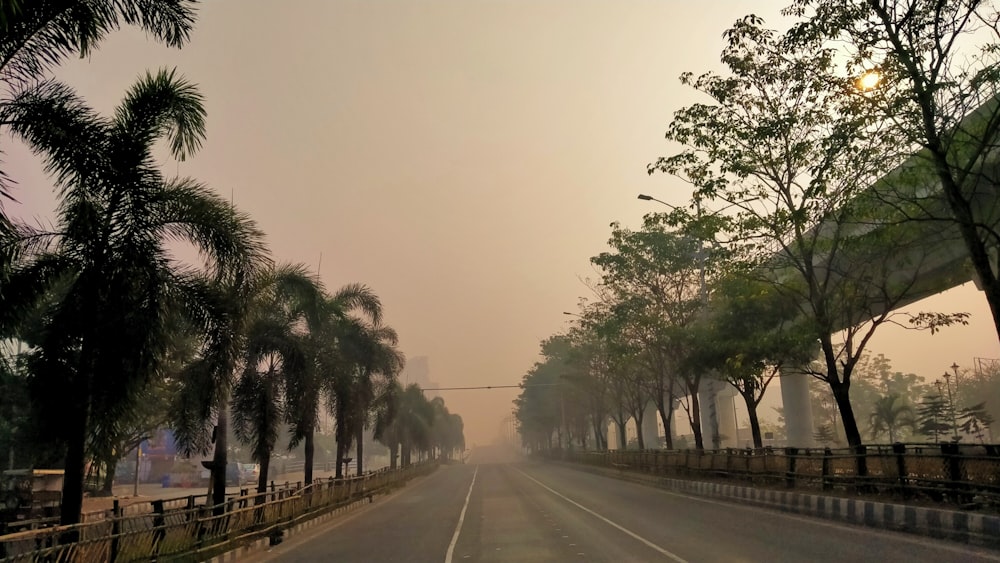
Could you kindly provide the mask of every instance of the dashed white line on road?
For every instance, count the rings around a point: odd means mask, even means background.
[[[452,563],[454,552],[464,520],[478,472],[478,465],[477,465],[462,509],[460,515],[455,531],[446,553],[445,563]]]
[[[515,467],[513,469],[549,492],[567,502],[599,519],[645,545],[678,563],[687,563],[687,561],[679,556],[655,544],[609,519],[563,495],[519,469]]]

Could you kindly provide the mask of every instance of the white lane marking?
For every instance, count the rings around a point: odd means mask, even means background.
[[[446,553],[445,563],[452,563],[454,552],[464,520],[478,472],[478,465],[477,465],[462,509],[460,515],[455,531]]]
[[[512,468],[516,471],[554,495],[562,499],[580,509],[592,515],[629,536],[639,541],[648,547],[656,551],[678,563],[687,563],[687,561],[679,556],[655,544],[605,517],[565,496],[551,488],[517,468]]]

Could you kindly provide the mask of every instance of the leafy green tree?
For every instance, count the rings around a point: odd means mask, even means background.
[[[882,78],[873,89],[852,96],[878,114],[906,151],[920,151],[883,184],[882,200],[898,212],[894,220],[921,222],[959,236],[967,250],[975,276],[987,300],[1000,338],[1000,265],[994,249],[998,239],[994,200],[995,143],[1000,132],[1000,101],[997,97],[1000,29],[995,24],[997,5],[990,1],[886,0],[795,0],[788,11],[805,19],[789,33],[794,41],[832,45],[848,60],[849,71],[858,76],[873,70]],[[936,187],[927,185],[936,178]]]
[[[891,394],[879,398],[875,403],[869,419],[869,426],[872,439],[877,439],[883,435],[887,435],[891,444],[897,442],[902,430],[915,427],[916,422],[912,408],[898,394]]]
[[[1,328],[16,333],[17,316],[34,307],[44,307],[45,328],[32,343],[29,358],[33,398],[62,415],[56,431],[67,444],[61,523],[70,524],[79,521],[87,440],[95,425],[114,423],[134,405],[135,398],[158,376],[168,349],[169,311],[178,311],[199,324],[206,318],[205,279],[172,260],[166,248],[168,239],[192,242],[207,260],[211,275],[219,279],[241,276],[264,256],[259,231],[218,196],[191,179],[165,179],[154,164],[153,144],[164,136],[175,158],[182,158],[199,147],[204,135],[204,112],[199,95],[193,86],[169,70],[144,76],[131,88],[112,119],[97,115],[65,85],[46,81],[22,92],[0,111],[0,119],[11,124],[11,131],[42,156],[62,196],[56,233],[22,233],[16,254],[23,257],[4,286],[0,307],[9,315]]]
[[[721,278],[713,290],[715,311],[713,315],[695,324],[693,329],[695,336],[691,361],[714,371],[715,375],[733,386],[743,399],[747,408],[754,447],[763,447],[763,438],[757,409],[770,383],[784,365],[801,365],[811,360],[813,342],[809,335],[788,327],[788,320],[794,313],[778,296],[771,286],[738,275]]]
[[[519,424],[520,432],[526,446],[534,450],[552,448],[552,436],[560,431],[561,423],[562,403],[560,395],[561,376],[566,374],[564,359],[551,353],[560,345],[556,336],[543,341],[541,345],[542,361],[535,364],[522,378],[522,391],[515,400],[516,410],[515,414]]]
[[[898,139],[851,97],[840,95],[850,82],[838,76],[838,53],[817,41],[794,44],[763,26],[760,19],[749,15],[729,29],[722,59],[728,74],[682,75],[682,81],[709,96],[712,103],[693,105],[676,112],[666,137],[687,147],[680,153],[650,164],[650,172],[659,170],[679,176],[695,186],[694,201],[698,207],[715,202],[729,209],[722,233],[744,274],[771,286],[784,300],[798,308],[800,329],[818,341],[822,359],[815,365],[802,366],[827,384],[836,401],[849,445],[858,447],[863,442],[850,395],[853,371],[873,333],[891,317],[891,312],[913,289],[915,277],[902,276],[903,268],[886,260],[892,256],[919,271],[925,260],[913,229],[871,229],[883,219],[878,203],[863,193],[879,178]],[[946,324],[960,319],[935,316],[932,323]]]
[[[688,329],[704,308],[703,276],[711,261],[698,238],[671,231],[667,217],[661,214],[646,215],[642,229],[636,232],[612,223],[611,250],[590,259],[602,271],[602,282],[616,315],[607,319],[614,324],[608,327],[608,336],[615,336],[616,348],[623,353],[631,351],[634,356],[632,370],[637,362],[645,372],[632,376],[644,382],[650,400],[655,402],[669,441],[675,400],[681,399],[698,448],[703,447],[698,390],[705,371],[700,363],[687,361],[691,346],[691,334]]]

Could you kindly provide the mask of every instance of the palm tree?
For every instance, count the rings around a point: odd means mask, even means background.
[[[405,364],[405,356],[395,347],[398,343],[398,335],[391,327],[361,324],[355,351],[360,353],[356,359],[352,412],[345,422],[353,431],[353,437],[356,444],[356,475],[363,475],[364,431],[372,424],[372,410],[376,399],[381,392],[395,382],[398,374]]]
[[[433,423],[434,411],[432,405],[425,397],[422,389],[416,384],[410,384],[405,388],[400,396],[400,400],[396,422],[400,438],[401,455],[401,466],[405,467],[410,464],[413,449],[426,451],[431,445],[431,430]]]
[[[323,395],[331,391],[333,382],[346,367],[343,351],[340,347],[353,313],[362,313],[369,321],[377,324],[381,321],[382,309],[380,300],[370,288],[361,284],[348,284],[329,297],[321,295],[301,303],[301,311],[309,332],[310,369],[299,372],[299,378],[289,381],[289,423],[293,426],[289,448],[297,447],[301,442],[304,447],[304,479],[307,484],[312,482],[314,463],[314,439]]]
[[[912,407],[906,404],[898,394],[891,394],[877,398],[869,420],[871,436],[876,439],[883,434],[887,434],[891,443],[895,443],[898,432],[905,428],[914,428],[916,424]]]
[[[14,134],[42,156],[62,197],[56,233],[21,233],[11,254],[20,257],[5,285],[0,305],[5,314],[0,330],[16,335],[18,317],[41,306],[46,323],[30,352],[33,398],[61,415],[59,431],[67,446],[61,523],[79,522],[87,439],[95,424],[112,423],[131,407],[135,398],[158,374],[168,351],[169,311],[180,313],[199,327],[208,325],[207,280],[202,274],[173,260],[166,247],[168,240],[188,241],[200,250],[209,267],[208,275],[217,280],[241,279],[265,257],[261,234],[251,221],[205,187],[189,179],[164,179],[152,154],[154,143],[165,136],[174,157],[183,158],[198,148],[204,136],[204,110],[197,89],[170,70],[140,77],[110,119],[94,113],[69,87],[49,80],[21,92],[0,109],[0,120],[9,123]]]
[[[212,500],[217,512],[221,512],[225,496],[225,473],[228,462],[227,448],[228,442],[229,405],[234,386],[240,402],[237,411],[251,403],[249,410],[237,414],[243,416],[237,437],[253,444],[258,453],[275,446],[265,435],[280,424],[273,420],[274,412],[284,412],[285,395],[274,395],[288,384],[272,380],[308,369],[297,357],[305,351],[293,349],[290,341],[294,336],[296,346],[303,347],[300,325],[303,303],[316,301],[323,291],[320,283],[301,266],[285,266],[258,269],[254,274],[237,283],[217,285],[215,306],[222,322],[208,331],[200,356],[183,371],[181,389],[171,408],[176,440],[185,452],[207,452],[214,441],[211,484]],[[266,380],[252,368],[261,366],[262,361],[273,361],[274,370]],[[295,370],[278,369],[281,353],[295,357]],[[272,399],[261,404],[262,392]],[[250,396],[257,394],[257,404]],[[262,381],[270,386],[261,387]]]
[[[394,330],[388,327],[367,323],[360,319],[349,317],[342,322],[338,348],[339,369],[332,371],[328,380],[330,405],[335,417],[337,449],[337,478],[342,477],[342,464],[353,440],[357,442],[358,466],[359,475],[363,472],[363,431],[369,426],[372,406],[380,388],[385,388],[392,382],[404,363],[403,355],[395,347],[399,339]]]
[[[313,298],[320,290],[315,281],[300,268],[281,268],[269,276],[268,290],[258,296],[246,337],[245,356],[242,361],[243,370],[233,389],[233,423],[237,438],[251,446],[251,458],[261,465],[257,491],[262,494],[266,489],[270,458],[290,408],[289,382],[306,379],[303,375],[311,369],[307,336],[301,328],[301,307],[303,292]]]
[[[397,420],[403,388],[396,380],[386,387],[373,403],[373,431],[374,439],[387,447],[389,451],[390,469],[396,469],[399,450],[402,439],[400,424]]]
[[[297,336],[303,316],[308,316],[308,304],[322,301],[323,286],[301,266],[286,266],[275,268],[261,268],[250,275],[230,283],[220,283],[213,286],[215,318],[222,320],[207,331],[200,356],[182,372],[180,390],[171,408],[171,417],[178,446],[189,455],[194,452],[205,453],[215,444],[211,467],[210,491],[216,514],[223,512],[226,490],[226,468],[228,464],[229,405],[234,385],[242,381],[240,375],[246,373],[254,349],[259,352],[268,314],[280,307],[283,313],[280,330]],[[259,404],[245,420],[242,437],[253,444],[276,424],[271,417],[281,405]],[[307,363],[298,369],[282,370],[282,375],[294,381],[305,378],[300,374],[310,369]],[[255,374],[247,373],[249,378],[240,390],[244,402],[255,390],[252,384]],[[296,394],[286,392],[283,397],[273,397],[274,401],[285,400]],[[275,373],[266,382],[274,384]],[[307,346],[299,337],[298,346]],[[294,407],[280,410],[294,412]],[[258,447],[268,444],[266,439]]]
[[[173,47],[180,47],[188,40],[195,18],[195,2],[190,0],[91,0],[86,2],[67,0],[3,0],[0,4],[0,79],[7,92],[21,92],[25,87],[29,88],[49,70],[71,55],[88,56],[108,33],[119,28],[122,22],[138,26],[155,39]],[[11,253],[15,246],[9,243],[18,237],[16,227],[3,213],[3,199],[10,199],[8,179],[0,169],[0,283],[17,257]],[[9,104],[11,100],[0,100],[0,109]],[[0,124],[7,124],[8,119],[2,119]]]

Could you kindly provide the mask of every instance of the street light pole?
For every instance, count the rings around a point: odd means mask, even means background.
[[[949,408],[952,420],[953,434],[954,440],[957,442],[959,438],[957,430],[957,424],[952,392],[950,384],[950,380],[951,374],[947,371],[942,375],[945,379],[949,400]]]

